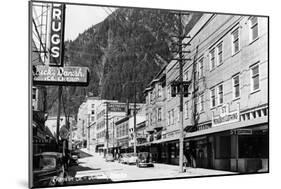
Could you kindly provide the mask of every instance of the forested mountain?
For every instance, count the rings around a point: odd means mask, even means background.
[[[70,87],[64,88],[65,96],[69,96],[66,100],[68,106],[72,106],[73,113],[77,112],[79,106],[84,99],[86,94],[92,93],[95,96],[100,96],[104,99],[114,99],[124,102],[128,99],[133,103],[134,95],[134,85],[136,85],[137,102],[144,102],[143,91],[146,86],[160,70],[162,66],[168,63],[173,56],[172,50],[176,50],[176,46],[172,43],[178,40],[172,36],[178,35],[178,15],[165,10],[143,9],[121,8],[116,10],[111,14],[102,22],[91,27],[78,36],[75,40],[66,42],[65,47],[66,65],[77,66],[85,66],[89,68],[90,72],[90,83],[88,87]],[[202,15],[201,13],[190,13],[192,14],[183,16],[182,23],[186,33],[189,31]],[[50,87],[48,94],[49,107],[51,110],[51,114],[55,114],[57,107],[55,99],[56,97],[54,87]]]

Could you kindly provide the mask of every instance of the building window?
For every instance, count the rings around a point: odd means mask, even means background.
[[[158,108],[158,121],[161,121],[162,119],[162,108]]]
[[[37,99],[37,94],[36,96],[37,90],[36,88],[32,88],[32,99],[35,99],[33,100]]]
[[[218,87],[218,104],[223,104],[223,84],[220,84]]]
[[[222,42],[218,44],[217,47],[218,59],[218,63],[219,65],[222,64],[223,58],[222,57],[223,55]]]
[[[258,18],[256,17],[252,17],[250,18],[251,26],[250,25],[251,34],[250,32],[251,37],[251,41],[255,41],[253,40],[257,39],[258,35]]]
[[[180,122],[180,106],[178,106],[177,111],[177,121]]]
[[[198,112],[198,106],[199,102],[198,101],[198,97],[195,97],[194,100],[194,111],[197,112]]]
[[[211,91],[211,108],[216,106],[216,102],[215,97],[216,99],[215,92],[215,88],[212,88]]]
[[[237,53],[240,49],[239,44],[239,32],[238,28],[236,29],[232,32],[232,43],[233,47],[232,45],[233,53],[233,54]]]
[[[153,99],[153,92],[151,91],[149,95],[150,97],[150,103],[152,103]]]
[[[188,81],[188,69],[184,74],[183,79],[184,81]]]
[[[203,59],[202,57],[199,61],[199,66],[198,64],[199,68],[199,78],[202,78],[204,74],[203,71],[203,65],[204,67],[203,63]]]
[[[93,104],[91,106],[93,110],[95,108],[95,104]]]
[[[174,114],[174,109],[172,109],[171,112],[171,124],[173,125],[175,120],[173,119],[175,119]]]
[[[170,111],[168,111],[168,115],[167,124],[169,127],[170,123]]]
[[[240,86],[239,75],[237,75],[233,77],[233,95],[234,99],[239,97],[240,95]]]
[[[158,85],[158,97],[161,98],[162,96],[162,89],[161,85]]]
[[[204,110],[204,94],[201,94],[199,97],[199,106],[200,110],[198,111],[203,112]]]
[[[92,122],[96,119],[95,118],[94,116],[91,116],[91,120]]]
[[[92,109],[91,114],[95,114],[95,111],[93,110]]]
[[[168,89],[168,99],[172,98],[171,97],[171,86],[168,86],[167,91]]]
[[[189,117],[189,112],[188,105],[188,101],[186,101],[185,104],[185,119],[188,119]]]
[[[258,90],[260,86],[259,81],[259,66],[258,64],[251,67],[251,85],[252,87],[251,86],[252,91],[254,91]]]
[[[210,52],[210,70],[213,70],[215,67],[215,49],[212,49]]]

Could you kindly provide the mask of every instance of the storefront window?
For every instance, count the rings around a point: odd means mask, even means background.
[[[175,146],[173,145],[172,144],[170,149],[171,151],[171,158],[175,158]]]
[[[216,136],[215,153],[215,157],[218,159],[222,159],[231,158],[231,137],[229,136]]]
[[[268,136],[266,135],[254,135],[250,136],[239,136],[239,158],[268,158]]]

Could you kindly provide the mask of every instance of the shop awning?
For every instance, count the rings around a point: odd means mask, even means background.
[[[158,131],[164,128],[163,127],[162,125],[158,125],[153,128]]]
[[[150,134],[151,134],[155,131],[153,130],[155,129],[150,128],[146,129],[146,132]]]
[[[137,144],[137,146],[147,146],[151,145],[151,142],[145,142],[147,143]]]
[[[163,139],[153,141],[152,143],[155,144],[166,142],[176,140],[180,139],[179,138],[179,134],[178,134],[174,135],[174,136]]]
[[[219,132],[236,129],[243,128],[251,126],[259,125],[268,123],[268,117],[258,117],[260,118],[256,118],[256,119],[239,122],[228,124],[210,128],[208,129],[197,131],[195,132],[185,133],[185,139],[202,136]],[[163,139],[153,141],[152,144],[156,144],[160,143],[167,142],[175,140],[179,140],[179,134],[174,135],[174,136]]]
[[[213,127],[212,127],[208,129],[198,131],[194,132],[188,133],[185,134],[185,138],[190,138],[199,136],[204,135],[230,130],[236,129],[243,128],[247,127],[261,124],[265,124],[268,123],[268,117],[261,117],[254,119],[250,120],[237,122],[229,124]]]

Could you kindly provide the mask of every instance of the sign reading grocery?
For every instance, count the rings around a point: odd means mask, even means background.
[[[212,120],[212,126],[218,126],[230,123],[238,122],[240,119],[239,108],[239,104],[236,111],[229,112],[229,104],[223,105],[220,110],[220,115],[218,116],[214,116],[214,112],[213,111]]]
[[[53,66],[62,66],[61,58],[62,54],[63,44],[64,36],[63,38],[64,20],[64,13],[65,9],[64,4],[52,4],[51,20],[50,35],[50,65]]]
[[[58,85],[67,86],[78,85],[87,86],[89,81],[89,73],[88,68],[84,67],[53,67],[41,65],[36,65],[38,66],[33,66],[33,83],[36,85]]]

